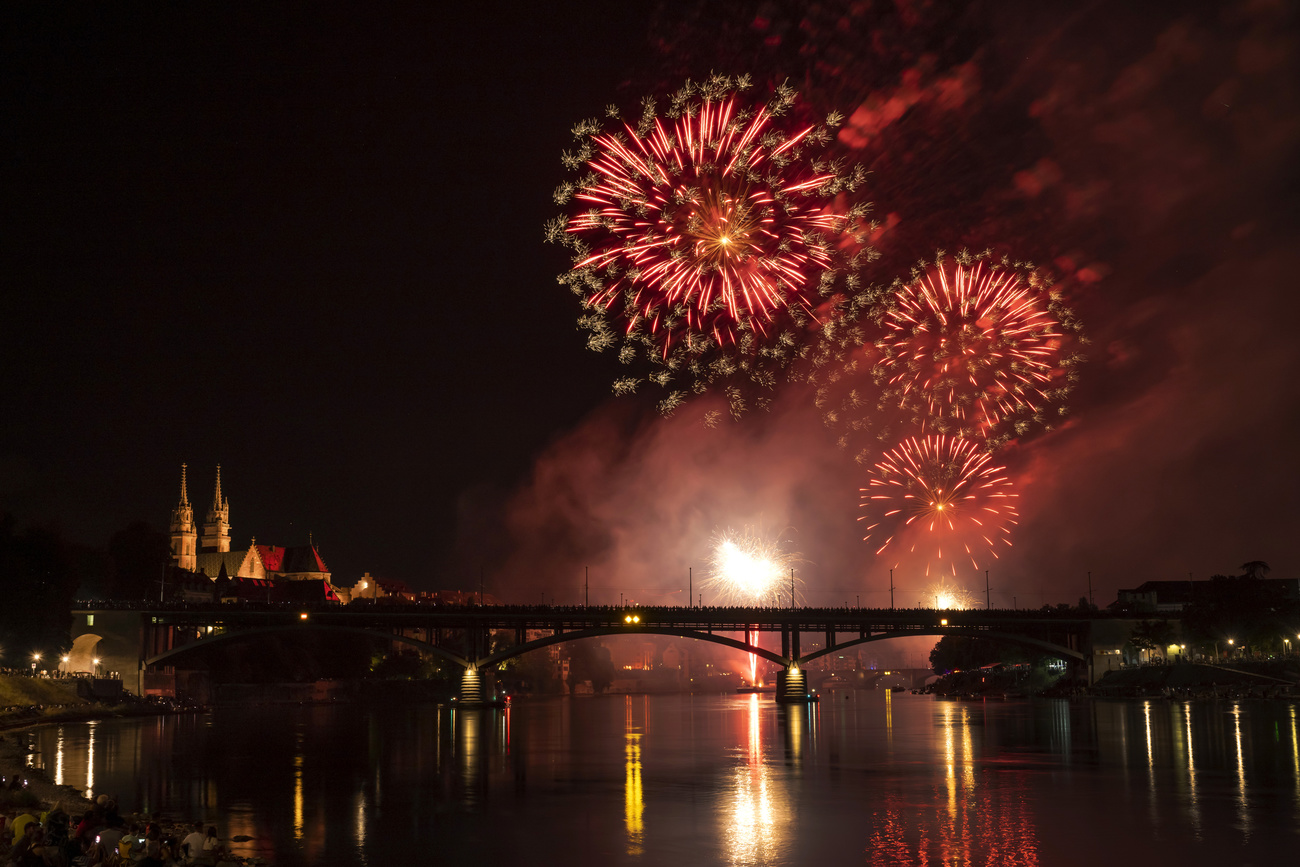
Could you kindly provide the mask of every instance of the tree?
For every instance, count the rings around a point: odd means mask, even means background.
[[[144,521],[137,521],[110,537],[108,549],[113,568],[110,579],[102,590],[103,598],[132,601],[156,598],[164,568],[170,559],[170,544],[168,536],[156,530]]]
[[[1261,646],[1274,644],[1280,635],[1292,633],[1290,625],[1295,622],[1300,611],[1296,601],[1286,599],[1278,582],[1270,582],[1255,576],[1264,572],[1268,565],[1260,561],[1252,561],[1243,566],[1247,574],[1240,576],[1214,575],[1208,585],[1201,587],[1184,611],[1184,626],[1195,639],[1202,642],[1222,641],[1231,638],[1238,645]]]
[[[929,658],[931,668],[937,675],[959,670],[965,670],[995,663],[1009,664],[1036,663],[1045,655],[1017,645],[995,640],[948,635],[942,637],[931,652]]]
[[[1134,647],[1148,653],[1153,650],[1166,648],[1174,641],[1174,628],[1166,621],[1158,621],[1154,622],[1143,620],[1132,630],[1129,641]]]
[[[1257,561],[1249,561],[1241,566],[1245,577],[1253,579],[1262,579],[1269,573],[1270,569],[1268,562],[1255,560]]]
[[[612,682],[615,672],[610,653],[608,649],[594,642],[588,641],[579,641],[572,644],[570,650],[570,683],[578,683],[589,680],[595,693],[603,693]]]
[[[0,648],[11,664],[27,665],[33,652],[51,655],[70,645],[71,609],[77,587],[84,581],[92,580],[103,572],[103,556],[89,548],[65,543],[56,529],[36,526],[19,532],[12,516],[0,513],[0,596],[4,601],[0,608]]]

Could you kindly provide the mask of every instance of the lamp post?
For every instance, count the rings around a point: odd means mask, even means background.
[[[31,667],[32,671],[32,676],[35,677],[37,664],[41,658],[41,653],[34,653],[32,659]]]

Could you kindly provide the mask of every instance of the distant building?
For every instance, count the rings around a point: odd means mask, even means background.
[[[1205,581],[1147,581],[1136,588],[1119,590],[1116,603],[1111,607],[1118,610],[1138,614],[1156,614],[1181,612],[1194,600],[1207,591],[1213,582],[1209,580]],[[1300,599],[1300,579],[1262,579],[1264,584],[1276,588],[1283,598],[1291,600]]]

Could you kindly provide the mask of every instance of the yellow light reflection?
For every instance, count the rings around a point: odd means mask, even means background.
[[[1148,766],[1153,766],[1153,748],[1150,709],[1150,701],[1145,701],[1143,705]]]
[[[1250,835],[1250,813],[1248,808],[1247,791],[1247,783],[1245,771],[1241,726],[1241,709],[1239,704],[1234,704],[1232,713],[1234,718],[1238,787],[1238,817],[1243,837],[1248,840]]]
[[[892,714],[892,691],[887,690],[885,693],[885,712],[886,734],[887,746],[892,753],[893,743]]]
[[[303,784],[303,767],[304,759],[301,754],[294,757],[294,832],[295,840],[301,841],[304,833]]]
[[[1153,738],[1151,720],[1151,701],[1144,701],[1143,708],[1147,751],[1149,796],[1151,801],[1151,813],[1153,822],[1158,815],[1156,795],[1156,785],[1154,763]]]
[[[1188,802],[1193,834],[1196,839],[1201,839],[1201,832],[1193,738],[1191,715],[1191,703],[1186,703],[1184,707],[1189,794]]]
[[[93,799],[95,797],[94,788],[94,758],[95,738],[97,722],[91,720],[88,724],[88,736],[86,782],[84,790],[84,797]]]
[[[55,756],[55,766],[54,781],[55,785],[63,785],[64,742],[64,730],[61,725],[57,730],[57,734]]]
[[[359,790],[356,794],[355,823],[354,831],[356,839],[356,851],[360,864],[364,865],[368,864],[365,852],[367,821],[367,806],[364,793]]]
[[[640,855],[643,851],[643,825],[644,801],[642,785],[641,734],[628,732],[625,736],[625,823],[627,834],[627,854],[632,855]]]

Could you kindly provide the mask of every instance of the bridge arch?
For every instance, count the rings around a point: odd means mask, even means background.
[[[966,637],[994,639],[1035,648],[1066,660],[1086,661],[1087,657],[1083,654],[1060,645],[1026,636],[993,631],[983,631],[973,633],[966,629],[937,627],[932,630],[919,631],[915,630],[882,632],[848,641],[804,655],[798,661],[801,666],[816,659],[847,648],[872,642],[896,638],[945,636],[954,635]]]
[[[435,645],[399,634],[358,627],[339,626],[306,623],[302,624],[289,624],[227,631],[190,643],[172,649],[143,660],[142,664],[145,668],[164,663],[175,656],[208,647],[254,636],[305,632],[309,631],[354,634],[381,641],[402,643],[464,668],[470,666],[470,661]]]
[[[753,654],[783,667],[789,666],[790,660],[774,652],[727,637],[685,628],[645,626],[630,628],[614,626],[571,631],[542,637],[525,643],[509,647],[475,661],[475,665],[480,668],[492,667],[517,656],[550,645],[594,637],[622,635],[660,635],[703,640]]]

